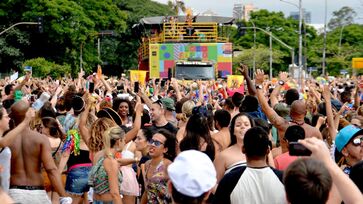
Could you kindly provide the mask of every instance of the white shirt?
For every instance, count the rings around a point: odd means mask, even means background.
[[[240,178],[237,184],[230,195],[231,203],[234,204],[246,203],[251,204],[262,204],[266,203],[271,204],[283,204],[287,203],[286,200],[284,186],[276,175],[271,169],[270,167],[260,168],[253,168],[247,167],[246,169]]]

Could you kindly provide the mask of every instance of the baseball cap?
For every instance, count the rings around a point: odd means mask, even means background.
[[[169,165],[167,170],[170,179],[173,185],[178,192],[190,197],[198,197],[207,192],[215,186],[217,181],[216,176],[216,171],[214,166],[212,162],[209,157],[205,154],[199,151],[195,150],[188,150],[180,153],[175,159],[173,163]]]
[[[164,107],[168,110],[172,111],[176,111],[175,110],[174,100],[170,98],[166,97],[159,100],[162,102],[163,106]]]
[[[363,136],[363,129],[357,128],[356,126],[352,125],[348,125],[339,131],[337,135],[335,140],[335,144],[339,152],[341,152],[343,148],[347,145],[350,140],[356,136],[362,134]]]

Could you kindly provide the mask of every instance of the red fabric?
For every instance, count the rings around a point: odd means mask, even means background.
[[[278,156],[274,159],[275,167],[278,170],[282,171],[286,169],[291,163],[297,159],[299,158],[296,156],[291,156],[290,157],[289,152],[286,152]]]

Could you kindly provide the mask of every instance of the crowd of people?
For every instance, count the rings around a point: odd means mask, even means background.
[[[152,204],[253,203],[363,203],[363,105],[363,80],[359,77],[306,79],[299,85],[285,72],[280,73],[277,80],[268,80],[262,70],[256,71],[252,80],[246,66],[242,65],[238,68],[245,80],[241,87],[233,89],[228,88],[225,79],[206,81],[178,81],[172,78],[164,83],[155,79],[144,82],[134,83],[124,77],[107,77],[99,73],[87,76],[82,72],[74,79],[66,77],[60,79],[34,78],[28,72],[22,81],[0,80],[1,101],[0,116],[0,197],[1,203],[42,204],[51,203],[136,204]]]

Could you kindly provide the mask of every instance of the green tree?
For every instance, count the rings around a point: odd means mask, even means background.
[[[254,67],[253,66],[253,57],[255,54],[255,59],[256,69],[262,69],[266,71],[270,70],[269,69],[270,51],[268,47],[261,45],[260,45],[255,49],[242,49],[241,54],[233,58],[233,73],[237,73],[236,67],[241,63],[245,64],[250,68]],[[283,58],[286,54],[283,52],[277,49],[273,49],[272,59],[273,61],[273,71],[278,74],[278,69],[275,69],[276,66],[283,62]]]
[[[298,28],[299,28],[297,20],[290,18],[286,18],[282,12],[270,12],[266,10],[259,10],[251,13],[251,17],[249,21],[244,23],[247,27],[251,27],[255,26],[263,29],[272,33],[272,34],[291,47],[295,48],[295,59],[297,59],[298,47]],[[240,46],[246,49],[253,47],[254,37],[254,29],[248,29],[243,36],[238,35],[237,31],[233,32],[232,39],[235,47]],[[274,65],[274,70],[279,71],[287,71],[289,63],[291,65],[291,52],[286,48],[277,42],[273,40],[273,46],[274,50],[278,50],[284,53],[283,55],[282,62]],[[316,30],[312,27],[306,25],[306,45],[308,48],[312,46],[313,40],[317,37]],[[260,45],[269,46],[269,36],[261,31],[257,30],[256,33],[256,48]]]
[[[174,13],[174,15],[179,15],[180,11],[182,11],[184,13],[186,10],[185,3],[181,0],[168,0],[167,5],[171,8]]]
[[[54,78],[58,78],[63,76],[68,73],[70,73],[71,69],[69,65],[65,64],[64,65],[60,65],[42,58],[36,58],[34,59],[26,60],[23,65],[23,67],[26,66],[31,66],[32,68],[32,72],[33,76],[40,77],[45,77],[50,76]]]
[[[357,14],[351,7],[345,6],[340,9],[341,10],[335,11],[333,12],[333,16],[330,20],[328,24],[328,27],[332,30],[336,29],[336,28],[348,25],[353,23],[355,18]]]

